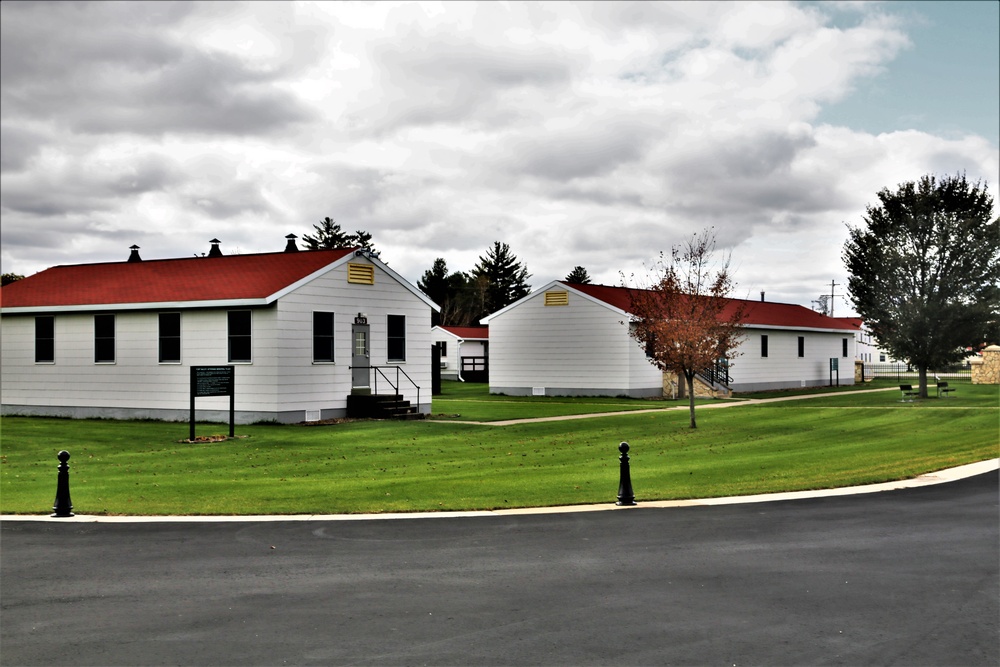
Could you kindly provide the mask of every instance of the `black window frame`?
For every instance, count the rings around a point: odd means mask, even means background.
[[[177,312],[158,313],[158,363],[181,363],[181,313]]]
[[[335,313],[327,311],[313,311],[313,363],[335,363]]]
[[[441,357],[447,357],[447,341],[438,341],[439,352]]]
[[[116,364],[116,314],[95,314],[94,319],[94,362],[98,364]]]
[[[798,336],[798,358],[805,358],[805,336]]]
[[[406,362],[406,315],[393,315],[389,314],[386,320],[386,356],[388,362]]]
[[[234,310],[227,312],[227,358],[230,363],[252,363],[252,310]],[[240,321],[245,317],[245,323]]]
[[[761,335],[761,358],[768,358],[768,335]]]
[[[54,323],[55,317],[50,315],[35,316],[35,363],[55,363],[55,336]]]
[[[848,338],[842,338],[842,357],[847,359],[849,350],[849,345]]]

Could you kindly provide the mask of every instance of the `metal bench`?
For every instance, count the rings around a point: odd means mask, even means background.
[[[900,384],[899,387],[902,395],[901,402],[913,402],[913,398],[919,396],[919,391],[913,390],[912,385],[908,384]]]
[[[950,393],[955,391],[955,388],[949,387],[948,382],[941,382],[939,381],[936,386],[937,388],[937,394],[938,398],[945,397],[943,398],[948,398]]]

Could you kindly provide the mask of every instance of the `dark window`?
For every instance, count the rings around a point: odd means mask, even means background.
[[[406,334],[405,329],[405,316],[399,315],[387,315],[387,359],[390,361],[405,361]]]
[[[35,362],[54,362],[54,316],[39,316],[35,318]]]
[[[802,336],[798,336],[798,357],[805,357],[805,338]]]
[[[95,362],[100,363],[111,363],[115,362],[115,315],[111,314],[104,315],[95,315],[94,319],[95,341]]]
[[[181,340],[180,313],[159,313],[159,354],[158,359],[160,363],[179,363],[181,359]]]
[[[440,355],[443,357],[447,357],[447,341],[438,341]]]
[[[252,362],[251,327],[251,311],[229,311],[228,316],[228,361],[233,362]]]
[[[334,362],[334,313],[326,312],[313,312],[313,362]]]
[[[846,358],[847,356],[848,358],[848,347],[849,347],[847,338],[843,338],[842,341],[842,356]]]
[[[764,358],[768,357],[768,335],[761,335],[761,357]]]

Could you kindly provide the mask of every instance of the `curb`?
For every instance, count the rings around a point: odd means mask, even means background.
[[[25,521],[63,523],[222,523],[255,522],[357,521],[444,518],[493,517],[608,511],[627,511],[646,508],[667,508],[742,504],[866,494],[936,485],[965,479],[1000,469],[1000,457],[928,473],[909,479],[851,487],[715,498],[640,502],[634,506],[619,506],[611,502],[602,504],[472,511],[318,515],[185,516],[124,516],[78,515],[71,517],[54,518],[47,515],[0,515],[0,522],[13,521]]]

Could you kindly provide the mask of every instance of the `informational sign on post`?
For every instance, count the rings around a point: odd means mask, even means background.
[[[839,386],[839,358],[829,358],[830,370],[830,386]]]
[[[229,415],[229,437],[235,437],[235,366],[230,365],[226,366],[191,366],[190,391],[190,440],[195,441],[195,399],[201,397],[214,397],[229,396],[230,400]]]

